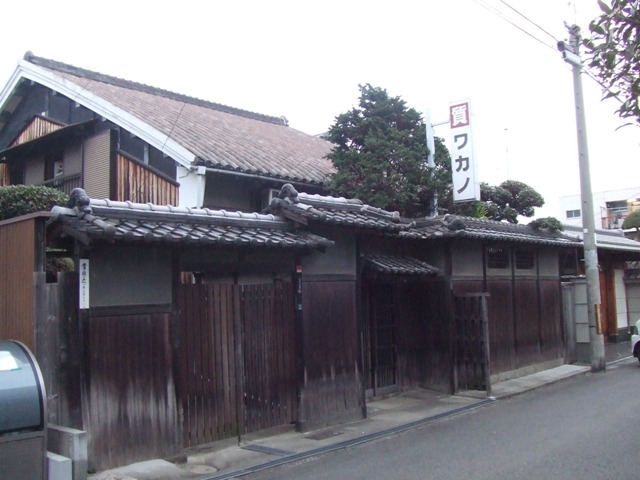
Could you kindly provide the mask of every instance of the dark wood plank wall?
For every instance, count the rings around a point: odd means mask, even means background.
[[[86,395],[84,399],[84,424],[88,434],[89,467],[101,470],[150,458],[165,458],[176,454],[181,447],[180,428],[175,392],[170,335],[170,313],[136,314],[132,308],[131,313],[105,316],[89,315],[83,323],[87,356],[86,361]]]
[[[564,355],[564,343],[565,333],[563,328],[562,307],[562,291],[561,286],[556,279],[541,279],[539,287],[541,302],[540,314],[542,318],[540,332],[540,349],[543,362],[544,361],[560,358]]]
[[[48,398],[48,410],[49,422],[82,430],[81,385],[80,374],[83,362],[82,345],[78,323],[78,276],[74,271],[58,274],[58,282],[45,284],[47,313],[46,322],[41,322],[37,329],[37,349],[36,354],[43,376]]]
[[[140,203],[152,203],[158,205],[178,205],[178,186],[157,174],[147,167],[137,162],[130,160],[121,154],[117,154],[116,182],[117,186],[116,200],[123,201],[130,201]]]
[[[562,313],[559,280],[555,279],[494,279],[488,278],[486,282],[486,290],[489,294],[488,301],[491,369],[492,375],[510,371],[536,363],[561,358],[563,350]],[[484,289],[482,280],[453,280],[453,291],[457,294],[482,292]]]
[[[22,220],[7,221],[0,225],[0,287],[0,338],[17,340],[23,342],[31,351],[35,353],[35,328],[34,273],[36,269],[35,245],[36,237],[37,219],[32,218]]]
[[[536,279],[516,279],[513,283],[514,313],[515,344],[516,358],[515,368],[519,368],[536,363],[541,362],[540,349],[540,325],[541,321],[539,309],[539,304],[540,298]]]
[[[489,329],[491,372],[495,374],[512,370],[516,368],[517,356],[515,341],[514,301],[511,280],[488,280],[486,290],[489,294],[487,302],[489,321]],[[482,291],[477,290],[473,293]]]
[[[447,296],[444,282],[433,282],[415,280],[397,284],[398,346],[398,374],[399,386],[404,389],[420,385],[442,391],[450,391],[450,337],[449,318],[447,314]]]
[[[292,283],[286,282],[277,284],[251,285],[197,284],[179,285],[180,322],[179,373],[178,389],[184,422],[183,443],[188,446],[206,443],[293,422],[297,419],[297,385],[298,377],[296,357],[295,318]]]
[[[362,372],[356,312],[356,281],[304,281],[302,289],[303,309],[304,367],[304,379],[299,418],[299,426],[303,431],[338,422],[363,417],[364,397],[362,389]]]

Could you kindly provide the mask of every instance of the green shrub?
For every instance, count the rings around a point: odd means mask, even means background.
[[[68,195],[61,191],[49,187],[30,185],[13,185],[11,186],[0,187],[0,220],[3,220],[40,211],[49,211],[54,205],[65,205],[68,201]]]

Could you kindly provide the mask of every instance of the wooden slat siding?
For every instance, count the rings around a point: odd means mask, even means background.
[[[304,281],[302,285],[304,354],[305,376],[303,399],[304,419],[300,427],[305,430],[352,419],[361,418],[363,403],[362,382],[358,333],[355,310],[356,288],[355,281]]]
[[[163,458],[176,454],[180,446],[178,418],[173,385],[171,345],[169,335],[171,313],[161,314],[145,314],[89,318],[86,325],[89,379],[86,422],[88,434],[89,463],[91,467],[101,470],[150,458]]]
[[[488,306],[491,358],[491,370],[493,374],[514,370],[517,364],[517,359],[515,347],[515,329],[513,309],[513,288],[510,280],[487,280],[487,290],[489,294]]]
[[[130,201],[140,203],[151,203],[159,205],[177,205],[178,199],[178,187],[164,179],[145,166],[130,160],[121,154],[117,154],[117,196],[116,200],[123,201]]]
[[[9,169],[6,163],[0,163],[0,186],[7,186],[11,185],[11,183]]]
[[[0,225],[0,291],[0,338],[17,340],[23,342],[32,352],[36,352],[35,337],[35,297],[34,284],[35,258],[35,243],[37,223],[40,219],[31,218]]]
[[[514,283],[515,347],[517,361],[516,368],[518,368],[541,362],[540,351],[540,322],[537,281],[534,279],[516,279]]]
[[[543,362],[545,361],[562,358],[564,350],[562,319],[562,304],[561,287],[557,279],[540,280],[541,304],[541,310],[540,314],[541,322],[541,329],[540,348]]]
[[[64,126],[41,117],[35,117],[32,121],[16,138],[9,147],[13,147],[38,138],[42,136],[63,128]]]
[[[219,323],[220,328],[219,341],[219,349],[221,357],[221,381],[223,404],[223,415],[220,432],[224,439],[236,435],[238,427],[236,423],[235,409],[237,400],[235,394],[234,382],[235,378],[231,373],[231,369],[233,362],[233,351],[230,350],[229,345],[233,345],[232,337],[233,333],[232,312],[230,308],[230,301],[233,295],[238,293],[238,287],[233,285],[222,288],[218,285],[210,286],[215,290],[217,286],[219,293],[219,299],[217,303],[221,306]]]
[[[85,150],[84,157],[83,186],[88,196],[92,198],[103,199],[111,197],[110,192],[111,167],[110,162],[111,138],[111,131],[107,130],[97,135],[86,140],[84,146]]]

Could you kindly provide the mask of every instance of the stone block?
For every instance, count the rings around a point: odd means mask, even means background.
[[[86,432],[71,428],[53,424],[49,424],[47,434],[47,447],[48,451],[71,459],[73,472],[72,476],[72,480],[86,480],[88,463],[87,444]]]
[[[50,452],[47,452],[48,476],[48,480],[72,480],[72,462],[70,458]]]

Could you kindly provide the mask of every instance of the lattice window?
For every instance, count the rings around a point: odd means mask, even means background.
[[[487,250],[487,267],[491,269],[507,269],[509,266],[509,252],[506,248],[494,247],[488,247]]]

